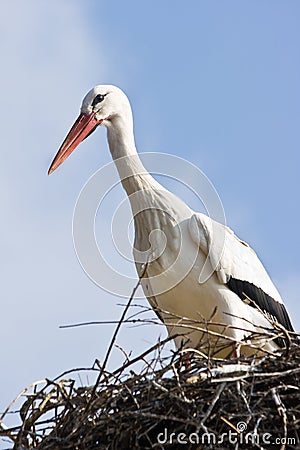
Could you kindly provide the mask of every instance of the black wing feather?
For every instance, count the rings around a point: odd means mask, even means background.
[[[292,325],[288,314],[284,304],[277,301],[267,294],[260,288],[259,288],[252,283],[242,280],[236,279],[231,276],[229,280],[226,285],[244,301],[249,301],[249,305],[253,307],[259,306],[263,312],[272,319],[276,321],[285,327],[289,331],[293,332],[294,330]]]

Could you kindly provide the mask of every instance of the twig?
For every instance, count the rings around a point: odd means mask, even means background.
[[[286,408],[281,399],[275,387],[270,390],[278,412],[280,417],[282,418],[283,430],[284,435],[282,440],[282,444],[280,448],[280,450],[285,450],[286,448],[287,434],[287,419]]]
[[[146,263],[142,273],[135,287],[134,288],[125,308],[124,309],[118,324],[113,335],[106,354],[103,364],[100,369],[100,371],[92,391],[90,399],[86,407],[86,413],[89,408],[100,382],[102,376],[104,372],[113,347],[119,331],[122,325],[135,294],[141,283],[141,281],[144,276],[146,272],[147,267],[147,263]]]
[[[201,421],[201,425],[203,426],[205,422],[209,417],[215,405],[219,399],[226,385],[226,384],[224,381],[219,387],[214,398],[213,399],[206,413]]]

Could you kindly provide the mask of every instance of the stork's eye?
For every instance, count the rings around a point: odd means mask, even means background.
[[[94,107],[99,103],[103,101],[105,97],[106,96],[102,94],[98,94],[94,99],[92,103],[93,108]]]

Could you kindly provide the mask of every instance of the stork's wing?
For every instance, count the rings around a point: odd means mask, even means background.
[[[293,327],[280,295],[254,251],[250,248],[248,244],[242,241],[235,235],[231,229],[219,223],[200,213],[195,213],[191,218],[189,222],[189,229],[192,239],[198,244],[200,248],[208,257],[208,261],[211,272],[215,272],[220,282],[225,285],[251,306],[258,308],[265,312],[269,318],[276,321],[284,326],[288,330],[293,331]]]

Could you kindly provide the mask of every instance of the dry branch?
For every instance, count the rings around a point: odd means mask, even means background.
[[[132,360],[125,354],[125,364],[114,372],[99,376],[104,371],[95,367],[73,370],[71,379],[67,379],[65,374],[52,381],[48,380],[34,384],[22,392],[23,403],[19,412],[21,424],[13,428],[0,427],[0,435],[10,438],[12,444],[10,448],[26,450],[32,448],[49,450],[60,449],[92,450],[97,449],[149,449],[154,448],[249,449],[253,448],[287,450],[300,448],[299,428],[300,423],[300,349],[293,337],[288,355],[267,356],[230,361],[204,358],[191,350],[190,355],[191,361],[189,371],[183,368],[181,351],[168,357],[164,356],[163,347],[168,338]],[[90,370],[97,381],[92,386],[76,387],[75,377],[83,371]],[[143,367],[138,374],[132,370],[137,362],[145,362]],[[227,443],[231,429],[231,439],[238,439],[238,445]],[[267,445],[257,438],[267,438]],[[252,440],[245,442],[247,432]],[[187,443],[180,445],[184,435]],[[9,411],[2,416],[3,424]],[[225,442],[218,442],[224,436]]]
[[[167,449],[171,448],[241,450],[257,449],[284,450],[300,449],[300,350],[298,336],[279,327],[274,331],[266,330],[266,335],[253,334],[252,339],[282,339],[285,343],[285,348],[276,354],[264,352],[262,356],[225,360],[216,359],[221,344],[230,354],[233,340],[208,329],[209,322],[193,321],[181,325],[185,329],[207,331],[198,350],[185,348],[175,353],[168,353],[164,348],[166,343],[176,336],[165,338],[133,359],[121,348],[125,360],[122,366],[109,373],[106,368],[113,346],[117,346],[116,338],[121,325],[125,323],[147,323],[147,319],[142,319],[137,312],[125,319],[140,281],[133,291],[114,333],[103,363],[97,362],[91,367],[77,368],[66,371],[52,380],[46,379],[32,384],[21,392],[0,417],[0,437],[10,441],[6,448],[18,450],[36,449],[40,450],[153,449]],[[14,414],[19,423],[14,427],[8,428],[5,423],[8,416],[21,400],[19,409]],[[88,373],[95,381],[89,386],[78,386],[82,373]],[[217,342],[218,349],[214,348],[213,342]],[[202,352],[209,349],[208,355]]]

